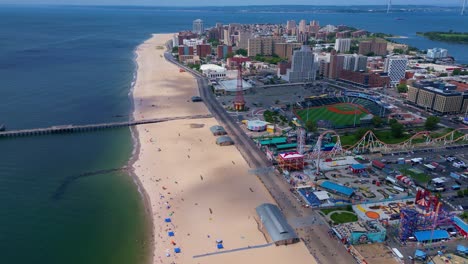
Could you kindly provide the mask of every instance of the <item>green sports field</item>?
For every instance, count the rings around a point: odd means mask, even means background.
[[[331,122],[334,126],[350,126],[354,124],[354,120],[355,116],[354,112],[356,112],[356,125],[360,123],[360,119],[368,114],[361,106],[345,103],[316,107],[306,109],[296,110],[295,115],[305,123],[307,119],[307,111],[308,113],[308,119],[316,122],[320,120],[327,120]]]

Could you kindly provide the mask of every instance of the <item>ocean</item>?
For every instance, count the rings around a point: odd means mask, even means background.
[[[403,42],[425,49],[432,47],[444,47],[460,62],[468,63],[466,45],[452,44],[430,41],[415,35],[416,31],[452,30],[463,31],[468,23],[468,18],[449,12],[384,14],[380,13],[305,13],[279,11],[257,12],[252,8],[196,9],[152,8],[132,7],[0,6],[0,121],[10,129],[17,129],[72,124],[83,124],[129,120],[132,110],[132,103],[129,95],[135,76],[134,49],[153,33],[166,33],[189,29],[193,20],[199,18],[204,19],[206,27],[219,23],[284,23],[289,19],[319,20],[321,24],[345,24],[373,31],[408,36]],[[139,189],[125,167],[132,156],[133,144],[130,129],[122,128],[97,132],[4,139],[0,140],[0,253],[0,263],[55,263],[122,264],[147,262],[149,253],[148,218]],[[404,20],[396,20],[397,16]]]

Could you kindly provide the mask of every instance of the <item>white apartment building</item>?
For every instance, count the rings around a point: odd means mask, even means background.
[[[204,31],[204,25],[202,20],[201,19],[197,19],[193,21],[193,28],[192,32],[199,34],[202,34]]]
[[[294,51],[292,59],[291,68],[287,70],[286,76],[288,81],[292,83],[297,82],[302,82],[311,81],[315,80],[316,76],[316,69],[315,64],[316,66],[314,55],[309,46],[303,45],[300,50]]]
[[[184,39],[183,41],[183,45],[191,47],[196,47],[196,45],[204,44],[204,41],[201,39]]]
[[[429,49],[428,48],[426,57],[433,59],[444,58],[448,56],[448,51],[447,49],[437,48],[432,48],[434,49]]]
[[[390,77],[391,85],[395,85],[399,83],[405,76],[406,69],[408,64],[408,60],[407,57],[403,56],[390,56],[392,57],[387,57],[385,61],[384,72],[387,72],[389,77]]]
[[[342,38],[337,38],[335,42],[335,50],[339,51],[340,53],[344,53],[350,51],[351,45],[351,39],[347,38],[346,39]]]

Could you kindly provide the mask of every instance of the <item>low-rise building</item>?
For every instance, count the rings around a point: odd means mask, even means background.
[[[347,70],[341,70],[339,76],[339,80],[353,84],[362,87],[366,88],[383,87],[390,87],[390,77],[383,73],[374,73],[358,72]]]
[[[233,79],[237,77],[238,71],[236,70],[228,70],[225,68],[221,66],[214,64],[205,64],[201,65],[200,70],[201,70],[203,75],[210,79]]]
[[[267,239],[277,245],[285,245],[295,243],[300,241],[299,238],[292,227],[288,224],[285,218],[278,207],[276,205],[270,204],[265,203],[257,207],[256,210],[261,229],[269,239]]]
[[[438,48],[434,48],[432,49],[428,49],[427,52],[426,57],[432,59],[444,58],[448,56],[448,50],[446,49]]]
[[[344,243],[353,245],[360,244],[377,243],[381,243],[385,241],[386,235],[386,229],[376,220],[371,221],[362,221],[338,225],[332,228],[336,236]]]

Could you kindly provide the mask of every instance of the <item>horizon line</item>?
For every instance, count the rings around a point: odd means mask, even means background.
[[[216,5],[196,6],[186,5],[182,6],[170,5],[144,4],[131,5],[125,4],[77,4],[69,3],[71,4],[57,3],[0,3],[0,6],[4,5],[13,6],[75,6],[80,7],[84,6],[95,7],[153,7],[176,8],[210,8],[217,7],[215,8],[226,7],[266,7],[270,6],[275,7],[292,7],[296,6],[299,7],[303,6],[312,7],[316,6],[325,7],[361,7],[365,6],[374,7],[387,7],[387,4],[363,4],[341,5],[311,4],[290,4],[286,5],[282,4],[268,4],[246,5]],[[450,3],[448,4],[415,4],[401,5],[403,4],[392,5],[392,7],[456,7],[460,6],[454,3]]]

